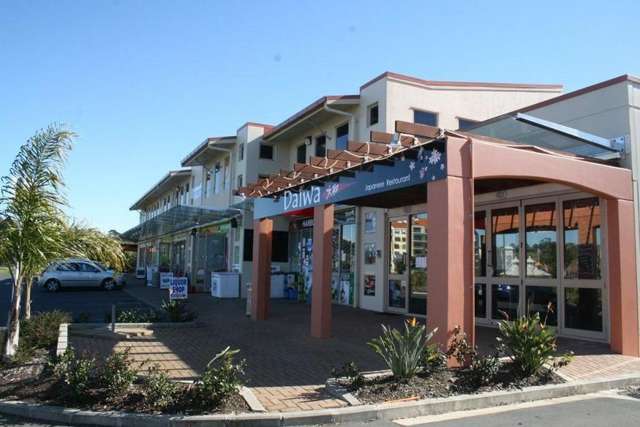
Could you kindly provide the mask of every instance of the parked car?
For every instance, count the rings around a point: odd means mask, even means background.
[[[58,291],[63,287],[101,287],[107,290],[113,290],[126,284],[122,276],[96,262],[85,259],[66,259],[68,260],[57,261],[50,264],[38,279],[38,284],[43,287],[52,292]]]

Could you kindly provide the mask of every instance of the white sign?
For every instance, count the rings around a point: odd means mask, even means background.
[[[178,278],[172,278],[171,283],[169,290],[169,296],[170,300],[182,300],[188,298],[188,279],[185,277]]]
[[[171,285],[171,282],[173,278],[173,273],[171,272],[161,272],[160,275],[160,289],[170,289]]]

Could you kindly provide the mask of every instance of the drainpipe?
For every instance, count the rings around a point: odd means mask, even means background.
[[[357,140],[357,130],[355,124],[355,114],[347,112],[330,107],[326,104],[322,107],[325,111],[333,113],[344,116],[349,117],[349,123],[351,138],[353,140]]]

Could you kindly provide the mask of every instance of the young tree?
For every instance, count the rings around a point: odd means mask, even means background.
[[[40,130],[21,147],[10,169],[8,176],[2,178],[0,193],[0,263],[9,267],[13,283],[12,296],[7,325],[7,338],[4,352],[6,357],[12,357],[17,349],[19,337],[19,317],[24,283],[31,280],[50,260],[58,257],[65,247],[63,230],[64,218],[61,208],[67,203],[62,193],[63,182],[62,170],[73,139],[75,134],[56,125],[53,125],[44,130]]]

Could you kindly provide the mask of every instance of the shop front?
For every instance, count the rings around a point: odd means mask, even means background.
[[[344,305],[354,305],[356,289],[356,261],[357,233],[355,208],[343,208],[335,212],[332,241],[333,251],[331,293],[333,303]],[[290,271],[296,273],[298,278],[298,286],[299,300],[310,302],[312,293],[313,253],[313,218],[305,218],[293,221],[290,226]]]
[[[254,277],[258,278],[252,298],[252,316],[256,321],[268,318],[269,276],[259,274],[267,269],[273,217],[302,209],[313,209],[313,226],[301,248],[311,251],[307,258],[311,282],[311,336],[323,338],[331,336],[331,306],[335,293],[336,228],[339,204],[385,210],[386,240],[382,258],[386,266],[385,310],[425,316],[429,329],[439,328],[434,341],[446,346],[459,326],[473,342],[476,323],[489,325],[506,318],[539,313],[562,334],[607,341],[615,352],[639,356],[640,346],[635,251],[632,184],[630,170],[566,153],[553,152],[528,145],[510,144],[404,122],[396,122],[396,135],[372,135],[372,143],[350,143],[347,151],[329,150],[326,161],[318,160],[243,189],[244,194],[255,198],[254,225]],[[380,258],[373,247],[364,254],[365,264]],[[366,290],[368,275],[363,275],[363,286]]]

